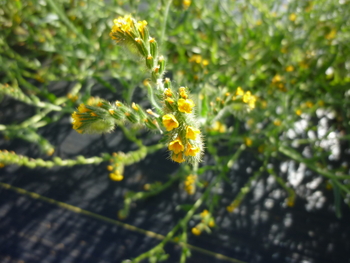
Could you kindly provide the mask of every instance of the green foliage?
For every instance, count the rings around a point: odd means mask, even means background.
[[[21,123],[0,124],[0,130],[6,138],[20,138],[40,146],[43,152],[52,155],[53,147],[47,140],[37,133],[38,129],[74,112],[84,102],[86,111],[80,111],[82,121],[99,121],[97,128],[110,131],[116,123],[123,129],[127,138],[139,145],[139,150],[130,153],[106,154],[102,157],[79,157],[75,160],[63,160],[57,156],[50,161],[34,160],[5,151],[0,151],[0,166],[15,164],[33,168],[98,163],[108,160],[112,162],[111,171],[121,181],[124,167],[140,161],[148,154],[166,146],[167,140],[175,140],[174,130],[169,138],[161,140],[160,144],[146,148],[134,128],[145,126],[158,132],[163,129],[161,115],[171,112],[160,87],[170,88],[175,94],[181,86],[187,87],[196,106],[191,120],[204,136],[206,145],[203,161],[200,165],[197,157],[191,166],[182,163],[177,174],[164,184],[150,183],[150,190],[127,194],[119,218],[127,217],[132,202],[157,194],[176,182],[180,183],[189,195],[197,191],[200,197],[194,205],[181,205],[187,213],[158,246],[133,260],[139,262],[147,257],[151,263],[168,259],[162,247],[175,235],[179,235],[182,248],[181,263],[192,253],[186,245],[188,229],[187,224],[202,204],[210,211],[207,222],[191,232],[199,235],[202,228],[209,233],[209,225],[220,203],[220,195],[209,192],[220,184],[229,184],[228,174],[244,152],[250,152],[261,162],[261,168],[253,172],[227,207],[228,213],[237,209],[258,178],[269,175],[285,190],[287,206],[293,206],[298,197],[297,186],[292,184],[274,163],[292,161],[312,171],[333,189],[336,216],[341,217],[341,203],[349,203],[350,189],[348,164],[334,163],[332,169],[326,165],[332,160],[338,158],[335,147],[342,153],[350,138],[349,76],[350,62],[350,2],[327,0],[292,1],[283,4],[272,0],[229,1],[213,0],[208,10],[206,0],[186,1],[158,1],[118,1],[18,0],[13,1],[0,1],[0,70],[0,98],[7,96],[36,108],[35,114]],[[141,34],[134,28],[138,38],[132,52],[124,52],[125,48],[116,46],[109,36],[115,18],[127,14],[148,22],[148,30]],[[110,78],[118,79],[123,87],[123,101],[116,105],[103,100],[103,106],[88,104],[93,84],[100,83],[110,92],[117,92]],[[59,98],[47,89],[53,82],[65,80],[77,83],[68,94]],[[136,86],[144,87],[149,99],[132,104],[131,98]],[[151,117],[140,106],[145,101],[150,103],[157,113]],[[214,179],[208,183],[203,178],[208,171],[215,173]],[[149,34],[158,41],[148,43]],[[164,76],[173,78],[171,82],[166,82]],[[125,123],[129,125],[131,132],[126,130]],[[147,77],[152,82],[142,83]],[[310,154],[300,153],[305,148]],[[124,38],[118,34],[118,42]],[[184,125],[181,132],[185,135]],[[180,93],[175,96],[178,101]]]

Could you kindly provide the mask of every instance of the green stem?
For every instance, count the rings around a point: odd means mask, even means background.
[[[74,24],[71,23],[65,14],[56,4],[53,0],[47,0],[47,2],[51,7],[57,14],[60,18],[67,26],[69,28],[86,44],[89,44],[89,40],[76,28]]]
[[[308,168],[322,175],[327,178],[335,180],[350,179],[350,175],[336,175],[329,171],[320,167],[319,167],[309,160],[304,158],[297,152],[293,149],[287,146],[283,145],[279,145],[278,150],[285,155],[298,162],[301,163],[305,164]],[[345,192],[349,192],[349,191],[346,187],[347,191]],[[343,186],[342,188],[345,186],[341,185]]]
[[[186,215],[166,236],[159,244],[150,250],[142,254],[133,260],[131,261],[134,263],[140,262],[144,259],[148,258],[151,256],[165,245],[183,225],[186,225],[187,223],[192,217],[196,211],[202,204],[207,197],[211,190],[212,186],[216,184],[216,182],[220,179],[219,175],[210,185],[203,194],[195,203],[192,208],[188,211]]]
[[[161,35],[160,39],[161,49],[162,50],[164,38],[165,37],[165,33],[167,22],[170,6],[172,2],[172,0],[168,0],[168,1],[165,7],[164,15],[163,18],[164,16],[162,27]]]
[[[153,89],[151,85],[149,83],[146,85],[147,89],[148,99],[149,99],[153,107],[155,107],[158,113],[158,114],[162,114],[162,110],[161,108],[156,101],[154,97]]]

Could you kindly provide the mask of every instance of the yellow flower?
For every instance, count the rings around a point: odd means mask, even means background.
[[[294,67],[291,65],[290,65],[286,67],[285,70],[287,72],[293,72],[294,71]]]
[[[183,0],[182,4],[183,4],[185,10],[188,9],[188,8],[191,4],[191,0]]]
[[[194,228],[193,227],[191,231],[192,233],[193,234],[197,236],[199,236],[201,234],[201,230],[199,228],[195,227]]]
[[[140,32],[143,33],[144,29],[147,25],[147,21],[143,20],[144,21],[138,21],[137,23],[137,27]]]
[[[195,128],[191,126],[187,126],[186,129],[186,138],[189,139],[195,140],[196,139],[198,134],[200,134],[200,130]]]
[[[194,102],[190,99],[186,99],[180,98],[178,101],[178,110],[181,112],[187,113],[191,113],[192,112],[192,108],[195,106]]]
[[[325,38],[328,40],[334,39],[336,37],[336,33],[337,33],[336,29],[332,28],[334,29],[331,29],[331,31],[325,35]]]
[[[177,139],[169,143],[168,148],[169,150],[175,152],[173,153],[177,154],[183,151],[184,149],[184,147],[180,139],[178,137]]]
[[[187,146],[185,154],[185,156],[196,156],[200,151],[199,147],[193,146],[192,145],[188,143]]]
[[[109,176],[111,180],[116,181],[122,181],[124,178],[125,177],[118,172],[114,172],[116,173],[110,173],[110,174]]]
[[[205,59],[202,61],[202,65],[205,66],[209,65],[209,60]]]
[[[172,92],[170,88],[166,88],[164,91],[164,94],[169,97],[173,96]]]
[[[193,54],[189,60],[189,62],[194,62],[198,64],[200,64],[202,62],[202,58],[201,55],[195,54]]]
[[[225,133],[227,129],[225,124],[221,123],[220,121],[216,121],[212,127],[212,130],[215,131],[219,132],[220,133]]]
[[[127,34],[130,30],[131,31],[133,23],[133,19],[132,19],[131,15],[126,15],[123,17],[119,17],[113,21],[114,23],[113,28],[112,26],[112,31],[113,33],[118,32],[122,33],[126,32]]]
[[[249,137],[245,137],[247,138],[244,138],[244,142],[246,145],[246,146],[250,147],[253,143],[252,139],[249,138]]]
[[[166,98],[166,100],[169,104],[173,104],[174,102],[175,101],[171,98],[170,97]]]
[[[306,107],[310,108],[313,107],[314,104],[310,101],[308,101],[305,103]]]
[[[203,210],[200,214],[201,217],[203,218],[207,216],[208,214],[209,216],[209,211],[205,209],[206,210]]]
[[[73,120],[73,129],[77,131],[79,133],[83,133],[83,130],[80,129],[82,125],[81,119],[82,120],[83,120],[77,112],[73,112],[72,116]]]
[[[248,103],[249,102],[252,95],[250,91],[247,91],[243,96],[242,100],[243,100],[244,103]]]
[[[297,17],[295,13],[293,13],[289,15],[289,20],[293,22],[295,21]]]
[[[240,87],[238,87],[236,91],[236,96],[243,96],[244,94],[244,92],[242,88]]]
[[[178,127],[179,125],[179,124],[177,120],[174,115],[170,114],[167,114],[162,117],[163,124],[165,127],[167,131],[171,131],[173,129]]]
[[[183,154],[181,153],[177,154],[173,154],[171,158],[173,161],[180,163],[184,162],[186,160],[183,158]]]
[[[132,108],[136,111],[140,110],[139,109],[137,105],[133,102],[132,104]]]
[[[303,112],[299,109],[298,108],[295,112],[299,117],[302,113]]]
[[[282,81],[282,77],[278,74],[277,74],[273,77],[272,82],[273,84],[274,82],[274,84]]]
[[[188,95],[187,95],[185,87],[180,87],[179,89],[179,93],[182,98],[187,99],[188,97]]]
[[[212,219],[210,220],[208,225],[210,226],[208,227],[214,227],[215,225],[215,221]]]
[[[273,123],[275,126],[280,126],[281,125],[281,121],[279,119],[275,119]]]

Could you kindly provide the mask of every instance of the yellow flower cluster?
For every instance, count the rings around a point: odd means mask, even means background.
[[[139,35],[137,32],[141,33],[141,36],[144,32],[144,30],[147,25],[147,21],[143,20],[144,21],[136,21],[130,16],[132,15],[126,15],[123,17],[119,17],[113,21],[114,24],[110,33],[110,37],[118,43],[124,40],[123,38],[128,37],[130,37],[134,39],[139,37]]]
[[[193,195],[195,193],[196,187],[195,185],[197,177],[198,176],[194,175],[191,174],[187,176],[185,181],[184,184],[186,192],[190,195]]]
[[[79,133],[95,133],[110,132],[114,127],[114,123],[109,119],[105,119],[104,112],[102,107],[106,102],[100,98],[90,97],[86,104],[83,103],[79,105],[77,111],[72,113],[72,120],[73,128]]]
[[[141,21],[137,21],[129,15],[125,15],[124,17],[119,17],[114,20],[114,24],[112,28],[110,33],[110,37],[118,43],[127,46],[132,52],[136,52],[143,57],[147,68],[151,71],[151,81],[157,83],[158,80],[160,80],[165,70],[165,61],[164,56],[158,55],[158,45],[156,39],[150,36],[147,27],[147,23],[145,20]]]
[[[251,95],[253,94],[249,91],[246,91],[246,92],[240,87],[238,87],[236,91],[235,96],[233,96],[232,100],[236,100],[239,98],[241,98],[243,102],[247,104],[248,105],[250,109],[254,109],[256,104],[257,98],[255,95]]]
[[[199,236],[202,232],[204,229],[206,232],[210,232],[210,228],[214,227],[215,225],[215,221],[214,219],[208,210],[204,209],[199,215],[200,220],[201,218],[201,222],[191,229],[192,234]],[[198,219],[198,216],[197,217]]]
[[[187,160],[191,162],[199,161],[202,148],[201,131],[195,126],[197,125],[193,120],[193,108],[196,104],[189,97],[187,89],[184,87],[180,87],[176,93],[169,87],[164,90],[164,111],[169,113],[162,116],[162,122],[165,128],[169,133],[169,139],[168,149],[171,153],[171,159],[176,162],[181,163]]]
[[[284,78],[278,74],[276,74],[272,79],[271,83],[273,87],[274,86],[279,87],[277,88],[284,92],[286,91],[286,88],[284,84]],[[294,67],[291,66],[291,67],[288,68],[287,66],[286,70],[288,72],[290,72],[294,70]]]

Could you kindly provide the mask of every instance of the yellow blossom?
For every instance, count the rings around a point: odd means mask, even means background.
[[[214,227],[215,226],[215,222],[214,219],[212,219],[210,220],[208,225],[210,226],[208,227]]]
[[[170,88],[166,88],[164,91],[164,94],[169,97],[173,96],[172,92]]]
[[[179,126],[179,124],[177,120],[174,115],[170,114],[167,114],[162,117],[163,126],[164,125],[167,131],[170,131]]]
[[[209,216],[209,211],[205,209],[206,210],[203,210],[200,214],[201,217],[203,218],[207,216],[208,214]]]
[[[281,125],[281,121],[279,119],[275,119],[273,123],[275,126],[280,126]]]
[[[181,153],[177,154],[173,154],[171,158],[173,161],[180,163],[184,162],[186,160],[183,158],[183,154]]]
[[[240,87],[238,87],[235,94],[237,95],[235,96],[243,96],[244,94],[244,92],[242,88]]]
[[[286,67],[285,70],[287,72],[293,72],[294,71],[294,67],[291,65],[290,65]]]
[[[169,143],[168,148],[169,150],[175,152],[173,153],[177,154],[181,152],[184,151],[184,147],[180,139],[178,138],[173,141]]]
[[[118,172],[114,172],[116,173],[110,173],[110,174],[109,176],[111,180],[116,181],[122,181],[124,178],[125,177]]]
[[[201,234],[201,230],[199,228],[195,227],[194,228],[193,227],[191,231],[192,233],[193,234],[199,236]]]
[[[337,31],[333,28],[332,30],[331,28],[331,31],[325,35],[325,37],[327,40],[331,40],[335,38],[336,36]]]
[[[138,21],[137,23],[137,27],[140,32],[143,33],[144,29],[147,25],[147,21],[143,20],[144,21]]]
[[[272,82],[273,84],[274,82],[274,84],[282,81],[282,77],[278,74],[277,74],[273,77]]]
[[[295,112],[299,117],[302,113],[303,112],[299,109],[298,108]]]
[[[115,32],[128,33],[132,28],[133,20],[131,16],[132,15],[126,15],[123,17],[119,17],[113,21],[114,23],[114,27],[113,25],[112,30],[113,34]]]
[[[310,108],[313,107],[314,104],[310,101],[308,101],[305,103],[306,107]]]
[[[132,108],[136,111],[140,110],[139,109],[137,105],[133,102],[132,104]]]
[[[83,130],[81,130],[82,122],[83,118],[81,118],[79,113],[75,112],[74,111],[72,115],[73,121],[73,129],[77,131],[79,133],[83,133]]]
[[[173,104],[174,102],[175,101],[171,98],[170,97],[166,98],[166,100],[169,104]]]
[[[293,22],[295,21],[297,17],[295,13],[293,13],[289,15],[289,20]]]
[[[189,143],[188,143],[186,148],[185,155],[186,156],[196,156],[200,151],[199,147],[193,146]]]
[[[201,55],[195,54],[193,54],[189,60],[189,62],[194,62],[198,64],[200,64],[202,62],[202,58]]]
[[[247,138],[244,138],[244,142],[246,145],[246,146],[250,147],[253,143],[252,139],[249,138],[249,137],[245,137]]]
[[[200,134],[200,130],[195,128],[191,126],[187,126],[186,129],[186,138],[189,139],[195,140],[196,139],[198,134]]]
[[[212,127],[212,130],[215,131],[219,132],[220,133],[225,133],[227,129],[225,124],[221,123],[220,121],[216,121]]]
[[[190,99],[184,99],[180,98],[178,101],[178,110],[181,112],[187,113],[191,113],[192,112],[192,108],[195,106],[194,102]]]
[[[187,95],[185,87],[180,87],[179,89],[179,93],[182,98],[187,99],[188,97],[188,95]]]
[[[185,10],[188,9],[188,8],[191,4],[191,0],[183,0],[182,4],[183,4]]]
[[[244,92],[246,93],[244,94],[242,99],[244,103],[248,103],[252,95],[250,91],[246,91],[248,92]]]

